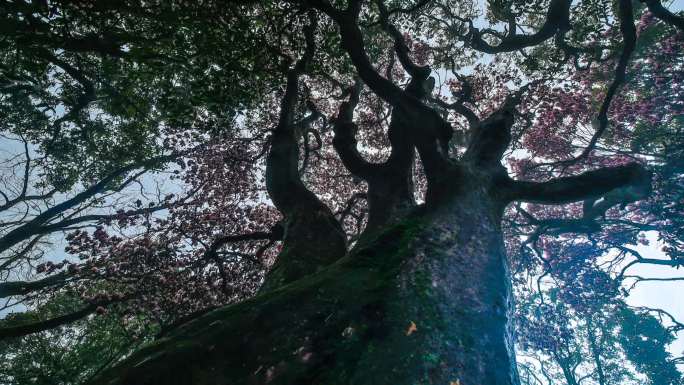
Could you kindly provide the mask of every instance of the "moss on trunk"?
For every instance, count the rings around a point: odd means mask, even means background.
[[[458,383],[462,385],[499,384],[518,384],[511,352],[507,318],[508,280],[498,228],[483,222],[464,232],[459,229],[467,218],[462,211],[459,217],[408,219],[384,231],[375,239],[360,246],[340,261],[314,274],[236,305],[216,310],[177,329],[164,338],[144,348],[93,382],[99,384],[194,384],[443,384]],[[468,266],[453,267],[462,264],[465,257],[473,259]],[[498,279],[490,286],[482,283],[482,279]],[[469,270],[480,276],[463,277]],[[481,286],[467,289],[463,284]]]

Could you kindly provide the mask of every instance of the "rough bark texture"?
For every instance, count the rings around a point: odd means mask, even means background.
[[[137,353],[93,382],[101,384],[298,384],[416,384],[509,385],[518,384],[509,318],[511,299],[510,280],[499,223],[503,205],[491,192],[496,190],[489,174],[469,174],[469,181],[439,207],[416,209],[409,217],[381,232],[377,237],[358,246],[338,262],[314,274],[236,305],[214,311],[185,325]]]
[[[259,295],[242,303],[216,310],[176,329],[99,377],[93,384],[153,385],[264,384],[403,384],[519,385],[509,315],[512,308],[511,287],[500,224],[504,207],[513,200],[551,204],[606,198],[607,206],[639,200],[650,192],[650,174],[639,165],[624,165],[541,182],[514,181],[500,162],[510,142],[517,98],[508,99],[501,108],[482,120],[470,118],[472,125],[467,150],[458,161],[448,153],[453,127],[424,102],[431,88],[429,67],[416,66],[411,60],[401,33],[388,21],[388,11],[378,2],[382,27],[394,40],[397,57],[412,79],[405,90],[377,73],[366,53],[358,22],[362,2],[350,1],[346,10],[337,10],[325,0],[309,0],[309,5],[328,15],[338,25],[342,44],[364,85],[392,107],[389,137],[393,154],[384,165],[370,165],[357,152],[353,111],[358,99],[359,85],[341,106],[335,124],[334,146],[348,171],[369,182],[369,229],[351,251],[347,251],[344,236],[331,211],[301,182],[298,172],[298,144],[304,126],[315,120],[315,112],[298,122],[298,80],[305,74],[315,48],[315,14],[309,11],[310,23],[304,30],[307,49],[289,72],[278,125],[274,130],[266,170],[267,189],[277,209],[284,215],[284,248]],[[508,36],[496,50],[511,50],[536,44],[565,29],[569,0],[552,1],[544,26],[534,35]],[[427,183],[424,206],[414,207],[410,177],[414,151],[418,151]],[[595,203],[587,212],[604,210]]]

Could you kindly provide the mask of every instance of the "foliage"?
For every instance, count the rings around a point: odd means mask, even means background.
[[[666,348],[682,324],[662,317],[657,309],[634,311],[624,304],[634,285],[652,278],[633,274],[635,265],[683,266],[683,160],[684,74],[682,16],[658,9],[659,2],[605,1],[386,1],[285,1],[236,3],[128,0],[113,2],[4,2],[0,13],[0,119],[4,141],[24,150],[9,151],[3,164],[1,224],[0,296],[31,307],[29,311],[6,322],[40,323],[67,314],[106,308],[108,314],[84,318],[73,325],[6,342],[7,371],[17,379],[36,370],[61,378],[82,378],[135,344],[120,320],[132,319],[164,332],[204,311],[235,302],[316,271],[349,253],[401,218],[428,213],[479,182],[498,201],[518,305],[516,309],[520,351],[537,363],[524,361],[520,371],[553,382],[637,383],[645,375],[654,384],[675,384],[681,378]],[[664,259],[640,255],[634,247],[656,232],[663,247]],[[73,372],[58,374],[52,361],[58,352],[68,358]],[[106,345],[116,347],[109,359],[95,359],[86,352]]]
[[[155,330],[144,320],[131,315],[122,314],[118,308],[114,307],[87,318],[69,325],[17,339],[4,340],[0,346],[2,361],[0,368],[0,377],[3,384],[21,385],[56,384],[81,384],[106,367],[110,366],[154,334]],[[7,317],[3,322],[3,328],[18,323],[27,322],[43,317],[50,317],[76,310],[80,305],[80,299],[67,295],[58,295],[37,306],[34,310]]]

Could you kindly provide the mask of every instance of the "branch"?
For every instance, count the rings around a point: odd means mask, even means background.
[[[363,199],[367,200],[368,198],[367,193],[357,192],[350,197],[347,201],[344,208],[334,213],[334,215],[340,215],[340,221],[343,223],[347,216],[351,215],[352,210],[355,206],[357,201]]]
[[[509,146],[512,139],[511,130],[514,123],[514,118],[517,113],[516,106],[520,104],[523,95],[532,87],[543,81],[545,79],[537,79],[526,84],[507,96],[501,106],[483,121],[473,121],[469,120],[471,126],[472,136],[467,149],[464,155],[464,159],[472,160],[477,164],[491,163],[498,164]],[[467,89],[464,97],[467,97]]]
[[[29,293],[49,287],[65,284],[70,276],[69,274],[63,272],[34,281],[17,281],[0,283],[0,298],[4,298],[12,296],[25,295]]]
[[[651,173],[635,162],[623,166],[608,167],[586,172],[575,176],[556,178],[546,182],[510,181],[508,193],[511,201],[520,201],[547,204],[562,204],[591,199],[598,199],[605,195],[611,202],[619,201],[623,203],[628,203],[645,197],[651,192]]]
[[[283,234],[282,229],[279,225],[275,225],[270,232],[256,232],[238,235],[222,236],[214,240],[208,250],[211,251],[216,252],[219,248],[228,243],[242,242],[247,241],[270,240],[278,240],[282,239]]]
[[[282,99],[278,124],[274,130],[271,140],[271,147],[267,157],[266,178],[267,189],[275,205],[285,216],[292,215],[303,205],[317,207],[322,205],[316,196],[304,186],[300,178],[299,169],[299,138],[303,133],[301,129],[302,122],[297,123],[294,119],[297,105],[299,90],[299,78],[309,67],[315,52],[315,35],[316,21],[313,12],[309,12],[310,23],[303,28],[306,42],[305,52],[292,68],[288,69],[285,91]]]
[[[119,168],[103,178],[98,182],[75,196],[48,209],[23,225],[12,230],[0,238],[0,252],[4,251],[18,243],[36,234],[40,234],[43,229],[43,224],[58,215],[80,204],[102,192],[107,190],[112,182],[133,170],[140,168],[149,168],[182,155],[184,153],[174,153],[169,155],[160,156]]]
[[[28,188],[31,169],[31,161],[30,152],[28,146],[28,142],[22,135],[21,140],[23,143],[25,160],[21,191],[15,198],[11,199],[4,193],[0,192],[6,202],[0,206],[0,212],[8,209],[21,202],[25,202],[35,200],[40,200],[49,198],[57,192],[57,189],[53,189],[44,194],[36,195],[27,195]]]
[[[9,269],[12,264],[20,260],[26,256],[38,243],[41,239],[41,236],[37,236],[27,243],[23,248],[12,255],[8,256],[0,265],[0,273],[4,270]]]
[[[356,134],[358,130],[358,126],[353,121],[353,113],[354,109],[358,103],[360,93],[362,86],[358,79],[349,90],[350,95],[349,100],[342,103],[339,108],[338,116],[333,125],[333,130],[335,135],[333,139],[333,145],[344,165],[351,173],[367,181],[376,170],[376,167],[371,163],[365,160],[362,155],[358,152],[357,145]]]
[[[680,281],[684,281],[684,277],[656,278],[658,277],[644,277],[637,275],[625,275],[620,278],[625,279],[634,279],[634,281],[627,290],[628,292],[635,288],[639,282],[667,282]]]
[[[615,69],[615,76],[607,91],[594,124],[596,131],[581,154],[571,159],[552,163],[551,164],[567,165],[572,164],[589,156],[594,149],[598,141],[608,127],[608,113],[611,103],[619,88],[625,80],[626,76],[626,71],[629,60],[636,46],[637,35],[633,20],[633,12],[631,0],[619,0],[618,13],[620,21],[620,28],[623,38],[623,42],[624,46],[617,65]]]
[[[475,126],[474,134],[464,155],[463,159],[471,160],[478,164],[499,162],[509,145],[512,138],[511,133],[511,128],[514,123],[514,109],[507,104],[492,114],[484,120]]]
[[[36,234],[44,234],[52,232],[85,222],[97,222],[101,223],[118,218],[121,214],[117,213],[115,214],[97,214],[83,215],[78,217],[70,218],[38,227],[35,231]],[[122,212],[124,216],[135,216],[154,213],[153,212],[169,209],[170,205],[164,204],[156,206]]]
[[[357,82],[351,90],[350,102],[342,104],[335,126],[335,136],[333,143],[345,166],[353,174],[365,180],[368,184],[367,198],[369,211],[368,220],[364,232],[374,231],[392,219],[397,211],[414,205],[412,172],[414,160],[414,146],[410,136],[412,129],[402,118],[400,108],[395,108],[392,112],[392,118],[389,125],[388,134],[391,150],[388,160],[380,164],[375,164],[368,162],[358,153],[355,135],[357,126],[351,122],[353,106],[358,102],[358,92],[361,84]],[[424,79],[412,77],[406,89],[409,94],[418,97],[425,94]],[[350,212],[352,206],[348,206],[348,210],[341,216],[340,221],[344,221],[345,217],[349,215],[354,216],[359,224],[363,219]]]
[[[630,254],[636,258],[636,259],[630,262],[624,266],[618,275],[618,278],[621,279],[625,276],[626,271],[633,266],[637,264],[646,264],[664,266],[671,266],[677,268],[684,265],[684,259],[674,257],[670,260],[650,258],[645,258],[637,251],[625,246],[612,244],[613,246],[622,251]]]
[[[346,253],[346,239],[341,226],[327,206],[302,183],[299,172],[299,138],[304,133],[294,119],[298,98],[299,78],[308,68],[315,52],[315,30],[317,22],[314,11],[308,11],[309,24],[304,27],[306,45],[304,54],[288,72],[286,88],[281,105],[279,121],[273,132],[268,156],[266,162],[266,184],[267,190],[275,206],[284,216],[285,236],[283,249],[272,268],[268,273],[260,290],[266,291],[282,286],[335,261]],[[314,3],[326,5],[326,1],[317,1]],[[320,253],[321,249],[326,249],[327,253]]]
[[[412,7],[408,8],[396,8],[389,11],[388,14],[393,14],[397,13],[410,14],[418,10],[428,4],[432,0],[418,0]]]
[[[639,0],[646,4],[650,12],[656,17],[666,23],[678,28],[684,32],[684,17],[676,15],[663,6],[660,0]]]
[[[520,207],[516,209],[530,222],[524,225],[530,225],[537,226],[537,229],[528,238],[527,244],[528,243],[537,239],[544,234],[552,233],[556,235],[568,232],[573,233],[585,233],[589,234],[600,230],[601,226],[595,221],[593,217],[571,218],[572,219],[560,218],[538,219]]]
[[[465,106],[465,102],[472,102],[472,86],[467,77],[458,74],[452,69],[453,74],[455,75],[462,84],[458,99],[454,103],[449,104],[438,98],[432,98],[431,100],[442,108],[452,110],[466,118],[469,124],[469,128],[473,130],[480,124],[480,120],[476,113],[471,109]],[[452,68],[455,64],[452,60]]]
[[[411,77],[425,80],[431,72],[429,66],[419,66],[414,63],[410,57],[410,51],[405,41],[403,36],[395,26],[389,22],[389,12],[386,7],[383,0],[376,0],[380,16],[380,23],[383,28],[394,40],[394,47],[400,62],[403,67]]]
[[[665,282],[670,281],[684,281],[684,277],[678,277],[662,278],[644,277],[636,275],[626,275],[622,277],[625,278],[631,278],[636,280],[640,282],[647,281],[661,281]]]
[[[624,47],[615,70],[615,76],[607,92],[598,114],[597,120],[598,128],[587,146],[579,157],[584,158],[590,154],[599,139],[607,128],[608,124],[607,114],[612,100],[618,89],[625,80],[626,74],[626,69],[630,58],[636,46],[636,29],[633,22],[633,12],[631,0],[620,0],[618,10],[619,10],[620,28],[623,38]]]
[[[96,100],[96,91],[93,83],[83,72],[55,56],[48,49],[39,49],[38,56],[43,58],[65,71],[68,75],[79,83],[83,89],[82,94],[77,97],[75,103],[70,110],[61,117],[57,119],[53,122],[53,135],[52,140],[56,140],[61,128],[61,124],[67,121],[73,121],[80,112],[84,109],[92,102]]]
[[[684,324],[680,322],[672,315],[668,312],[662,309],[656,308],[652,308],[644,306],[638,307],[632,307],[635,309],[648,312],[653,312],[658,313],[659,316],[665,316],[674,324],[671,329],[674,333],[680,330],[684,330]]]
[[[340,28],[340,32],[342,40],[342,46],[349,55],[360,77],[368,87],[381,98],[392,105],[398,105],[401,101],[406,99],[403,90],[387,79],[378,74],[367,55],[364,44],[363,35],[357,23],[358,15],[347,15],[343,18],[338,18],[337,21]]]
[[[453,128],[433,109],[423,104],[420,100],[379,74],[370,61],[365,50],[363,36],[358,24],[358,19],[361,8],[361,0],[350,1],[346,10],[340,14],[331,14],[322,9],[338,24],[340,31],[342,46],[348,54],[359,76],[374,93],[401,113],[401,117],[411,129],[411,136],[420,154],[428,180],[440,179],[437,175],[443,173],[448,166],[448,142],[452,134]]]
[[[516,35],[514,29],[508,31],[508,35],[502,37],[499,45],[493,46],[486,42],[482,37],[482,32],[472,26],[472,21],[469,30],[469,34],[472,48],[491,54],[514,51],[529,47],[535,46],[554,36],[558,32],[564,32],[570,29],[569,13],[572,0],[552,0],[547,11],[546,19],[541,27],[536,33],[529,35]]]
[[[89,315],[94,312],[99,308],[107,305],[114,301],[107,301],[91,304],[75,312],[53,318],[46,320],[23,325],[0,328],[0,341],[6,339],[20,337],[52,329],[70,323],[77,321]]]

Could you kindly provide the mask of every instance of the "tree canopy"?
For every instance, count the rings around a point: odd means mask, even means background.
[[[510,283],[516,304],[511,308],[521,382],[527,384],[681,384],[683,359],[667,350],[684,325],[664,309],[629,306],[630,291],[650,280],[673,286],[684,277],[643,276],[639,266],[684,267],[684,16],[656,0],[492,0],[486,1],[400,0],[195,1],[19,1],[0,2],[0,112],[2,153],[0,184],[0,292],[6,317],[0,325],[0,379],[11,384],[80,383],[119,363],[144,341],[158,341],[207,312],[288,286],[369,247],[395,226],[449,212],[454,196],[473,208],[485,194],[489,207],[466,221],[474,227],[439,225],[445,234],[477,234],[483,222],[503,232]],[[473,259],[457,268],[465,275],[480,268]],[[644,255],[637,245],[649,245],[661,255]],[[94,359],[91,352],[105,348],[108,355]],[[55,359],[70,367],[61,373]]]

